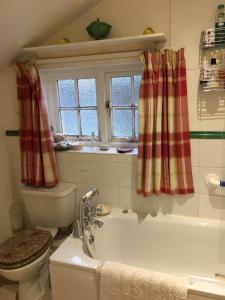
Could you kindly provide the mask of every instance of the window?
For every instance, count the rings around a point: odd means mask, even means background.
[[[63,134],[68,135],[73,135],[79,137],[88,137],[92,136],[93,131],[95,136],[99,136],[98,123],[97,109],[96,94],[96,83],[95,78],[77,78],[75,79],[57,80],[59,117],[61,122],[61,130]]]
[[[56,132],[62,133],[72,140],[77,140],[90,141],[94,133],[98,141],[105,143],[128,142],[136,142],[138,133],[138,101],[139,89],[141,77],[140,66],[136,67],[109,66],[107,67],[100,67],[84,68],[80,67],[76,69],[71,67],[67,69],[52,69],[42,72],[42,79],[45,89],[51,124]]]
[[[110,112],[111,132],[111,140],[121,140],[127,139],[131,141],[137,140],[138,130],[138,100],[140,83],[141,79],[141,75],[137,74],[129,76],[125,75],[121,76],[116,76],[112,74],[108,76],[107,84],[109,85],[109,102],[108,104]]]

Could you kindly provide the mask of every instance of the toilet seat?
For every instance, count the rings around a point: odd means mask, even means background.
[[[0,245],[0,269],[16,269],[29,264],[34,261],[39,257],[47,250],[50,245],[52,241],[52,237],[50,232],[42,230],[36,229],[33,230],[28,229],[21,231],[16,234],[8,239]]]

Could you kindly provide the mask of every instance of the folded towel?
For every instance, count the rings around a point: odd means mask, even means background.
[[[183,300],[187,299],[187,284],[186,280],[181,278],[177,278],[172,276],[150,271],[143,269],[130,266],[114,262],[106,261],[100,271],[100,300]]]

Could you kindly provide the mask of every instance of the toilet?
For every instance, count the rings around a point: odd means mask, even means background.
[[[28,186],[24,186],[21,190],[21,200],[24,208],[24,212],[27,222],[31,225],[26,229],[20,231],[8,239],[0,245],[0,275],[10,280],[19,282],[18,294],[19,300],[41,300],[45,296],[46,288],[42,278],[40,278],[40,272],[48,268],[48,260],[52,241],[56,233],[58,228],[64,228],[68,226],[73,222],[75,215],[75,185],[71,183],[61,182],[54,188],[35,188]],[[48,272],[45,272],[46,275],[48,278]]]

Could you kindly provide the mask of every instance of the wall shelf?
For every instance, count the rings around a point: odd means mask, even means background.
[[[120,52],[124,52],[142,50],[153,48],[159,43],[163,43],[167,41],[163,33],[154,33],[156,34],[141,35],[126,37],[108,39],[100,40],[96,40],[80,42],[57,45],[41,46],[35,47],[28,47],[23,49],[25,52],[36,55],[40,59],[61,58],[79,56],[93,55],[98,54],[104,54]]]

